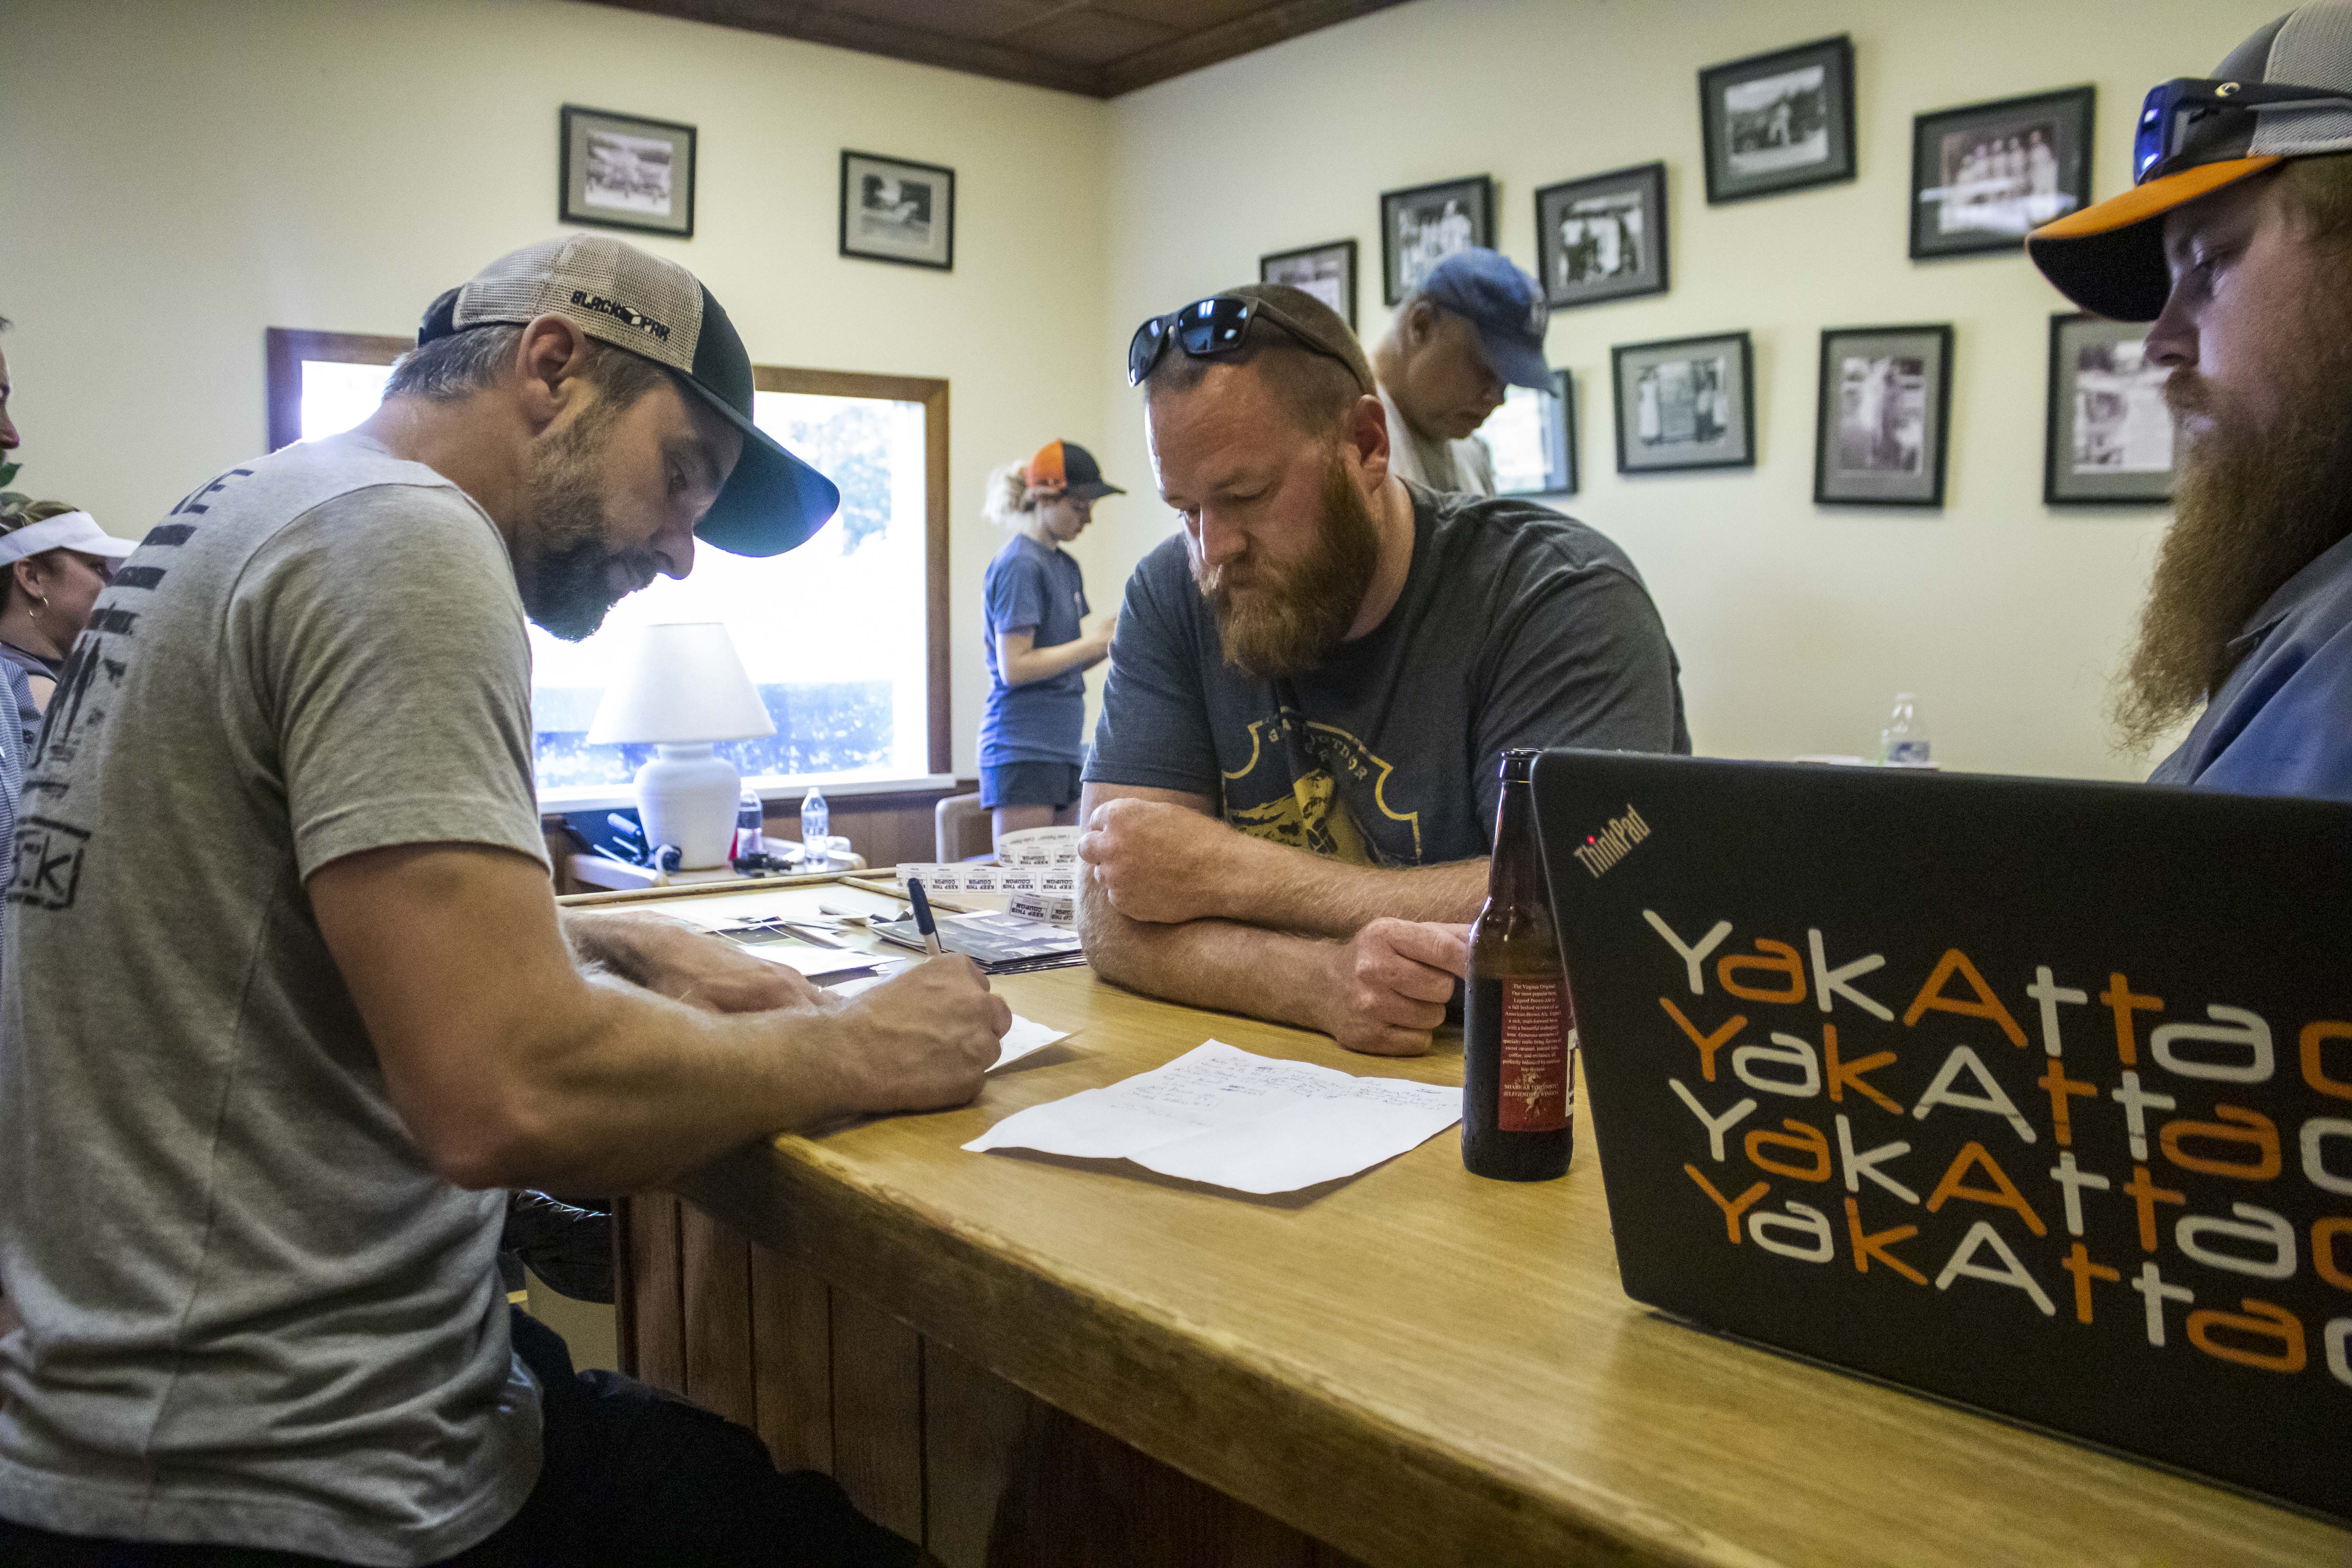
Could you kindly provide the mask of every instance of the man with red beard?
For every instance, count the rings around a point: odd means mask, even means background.
[[[2141,752],[2200,710],[2195,728],[2150,780],[2244,793],[2352,799],[2352,2],[2320,0],[2270,23],[2232,51],[2210,79],[2176,79],[2149,93],[2137,132],[2135,189],[2035,231],[2028,248],[2045,274],[2080,307],[2114,320],[2151,321],[2147,359],[2170,371],[2166,389],[2181,437],[2173,525],[2164,540],[2116,708],[2125,743]]]
[[[1613,542],[1580,522],[1527,501],[1433,492],[1391,474],[1391,432],[1366,357],[1337,312],[1295,288],[1250,285],[1145,322],[1130,346],[1130,380],[1145,388],[1147,429],[1161,497],[1181,515],[1182,531],[1147,556],[1129,581],[1082,801],[1080,927],[1097,971],[1136,990],[1327,1031],[1349,1048],[1387,1055],[1425,1051],[1465,963],[1465,929],[1484,897],[1504,749],[1558,746],[1688,752],[1676,659],[1638,572]]]

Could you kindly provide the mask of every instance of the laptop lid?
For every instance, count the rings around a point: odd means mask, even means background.
[[[2352,805],[2177,789],[1562,751],[1538,761],[1535,788],[1624,1289],[1634,1299],[1708,1327],[2341,1516],[2352,1511]]]

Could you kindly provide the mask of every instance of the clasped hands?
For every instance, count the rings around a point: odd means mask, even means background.
[[[1297,976],[1309,1020],[1350,1050],[1381,1055],[1417,1055],[1427,1051],[1467,961],[1468,925],[1375,918],[1343,938],[1313,932],[1285,906],[1286,882],[1304,875],[1340,869],[1298,852],[1244,835],[1198,811],[1170,804],[1123,797],[1098,805],[1085,826],[1078,854],[1114,910],[1132,921],[1167,925],[1213,918],[1292,932],[1309,940],[1312,960]],[[1293,963],[1298,948],[1287,942],[1267,952],[1267,964]]]

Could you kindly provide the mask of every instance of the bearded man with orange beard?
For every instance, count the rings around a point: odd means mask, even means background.
[[[1148,437],[1160,490],[1184,527],[1141,563],[1129,584],[1081,804],[1080,930],[1097,972],[1139,992],[1319,1029],[1353,1050],[1409,1055],[1427,1049],[1466,961],[1465,930],[1485,895],[1503,750],[1570,746],[1688,753],[1675,655],[1633,563],[1598,531],[1533,502],[1433,492],[1391,473],[1391,432],[1366,356],[1337,312],[1295,288],[1237,288],[1144,323],[1130,346],[1130,381],[1145,388]]]
[[[2150,92],[2139,123],[2135,189],[2035,231],[2028,249],[2049,279],[2082,308],[2116,320],[2152,321],[2146,357],[2169,371],[2166,393],[2181,437],[2173,523],[2163,542],[2116,707],[2125,744],[2142,752],[2195,714],[2198,722],[2150,780],[2242,793],[2352,799],[2352,2],[2321,0],[2273,21],[2231,52],[2210,79],[2177,79]]]

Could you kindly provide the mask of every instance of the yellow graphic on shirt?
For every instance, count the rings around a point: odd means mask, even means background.
[[[1248,835],[1359,865],[1421,864],[1419,813],[1395,811],[1384,798],[1392,766],[1370,752],[1361,740],[1339,727],[1306,721],[1286,708],[1278,719],[1249,723],[1250,756],[1240,769],[1224,772],[1224,816],[1229,825]]]

